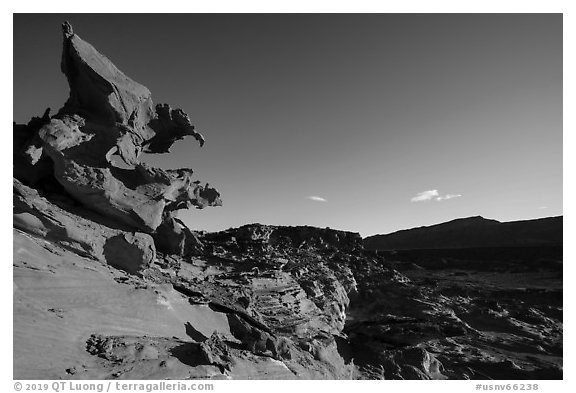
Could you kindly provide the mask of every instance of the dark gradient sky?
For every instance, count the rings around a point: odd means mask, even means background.
[[[254,222],[283,225],[310,225],[356,231],[365,236],[476,215],[505,221],[562,215],[562,16],[558,14],[407,14],[153,15],[49,15],[14,15],[14,121],[26,122],[49,106],[57,111],[69,94],[64,76],[60,73],[61,21],[70,20],[77,34],[95,46],[129,76],[151,89],[155,103],[167,102],[186,111],[208,141],[201,150],[191,138],[174,146],[172,155],[145,157],[145,161],[165,168],[186,166],[194,168],[198,177],[221,190],[224,207],[181,212],[181,218],[193,229],[217,230]],[[461,195],[443,200],[410,201],[419,193],[437,189],[437,196]],[[327,202],[313,201],[309,196],[323,197]]]

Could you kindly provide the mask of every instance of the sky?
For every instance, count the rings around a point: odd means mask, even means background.
[[[154,103],[166,103],[186,111],[207,142],[201,149],[192,137],[176,144],[169,155],[147,155],[142,161],[164,168],[192,167],[199,178],[220,190],[224,206],[180,212],[180,218],[192,229],[215,231],[256,222],[275,225],[311,225],[359,232],[364,236],[437,223],[474,215],[505,221],[562,215],[562,14],[281,14],[85,15],[14,15],[14,121],[23,124],[49,107],[56,113],[68,96],[67,82],[59,67],[61,51],[61,21],[69,20],[78,34],[114,62],[124,73],[151,90]]]

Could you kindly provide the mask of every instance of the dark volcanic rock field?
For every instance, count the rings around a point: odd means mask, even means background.
[[[183,111],[152,103],[150,92],[124,74],[65,24],[62,67],[71,88],[69,101],[53,116],[48,112],[24,125],[14,124],[14,379],[518,379],[562,379],[562,251],[559,247],[397,251],[367,251],[359,234],[305,226],[281,227],[252,224],[216,233],[193,232],[177,216],[177,210],[221,205],[219,191],[194,179],[192,169],[163,170],[140,163],[139,155],[167,153],[173,142],[191,135],[203,146],[204,140]]]

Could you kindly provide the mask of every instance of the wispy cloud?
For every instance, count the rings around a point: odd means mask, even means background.
[[[542,209],[540,210],[546,209],[549,207],[547,206],[541,206],[537,208],[540,209]]]
[[[440,196],[435,199],[438,201],[448,200],[450,199],[457,198],[463,196],[460,194],[447,194],[444,196]]]
[[[421,192],[411,199],[412,202],[419,202],[431,200],[439,196],[439,194],[438,190],[433,189],[435,190],[429,190]]]
[[[447,200],[463,196],[460,194],[452,194],[440,195],[439,191],[435,189],[431,190],[424,191],[411,198],[411,202],[421,202],[433,200],[438,201],[438,202]]]
[[[305,198],[316,202],[326,202],[328,201],[324,198],[319,196],[309,196]]]

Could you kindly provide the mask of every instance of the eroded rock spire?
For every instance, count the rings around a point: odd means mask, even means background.
[[[13,175],[27,184],[41,188],[48,184],[58,185],[60,191],[67,194],[86,208],[98,212],[104,217],[127,227],[153,234],[163,222],[163,230],[182,227],[173,220],[178,210],[193,207],[198,208],[221,205],[220,195],[217,190],[194,179],[192,169],[164,170],[150,167],[139,161],[140,153],[167,153],[175,141],[191,135],[203,146],[205,138],[196,131],[188,115],[180,109],[172,109],[166,104],[154,105],[150,91],[124,74],[106,57],[77,35],[68,21],[62,24],[63,36],[63,48],[61,68],[69,83],[70,93],[68,100],[54,117],[47,115],[32,120],[28,125],[14,125],[15,161],[24,162]],[[123,161],[124,165],[118,165],[118,159]]]

